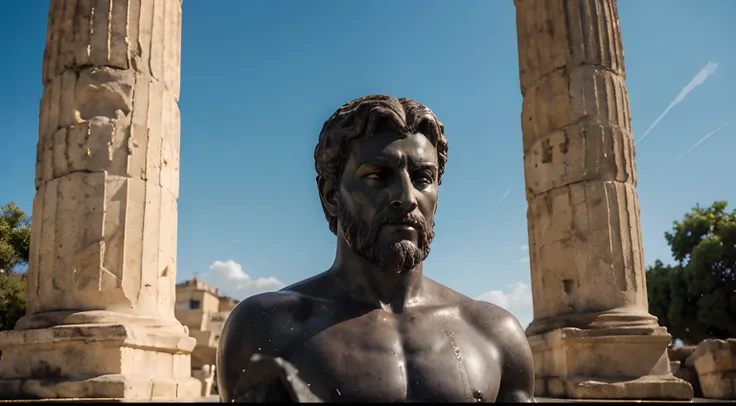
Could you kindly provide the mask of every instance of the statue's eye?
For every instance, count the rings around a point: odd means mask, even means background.
[[[364,176],[365,181],[376,182],[381,181],[384,177],[383,173],[376,171],[378,172],[373,172],[368,174]]]
[[[423,186],[427,186],[433,183],[434,179],[431,173],[430,173],[426,171],[422,171],[415,174],[414,174],[413,178],[413,182]]]

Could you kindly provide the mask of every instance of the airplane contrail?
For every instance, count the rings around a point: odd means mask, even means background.
[[[730,120],[724,123],[714,130],[706,134],[702,137],[692,146],[675,160],[676,162],[681,160],[682,158],[693,150],[724,127],[732,121]]]
[[[508,196],[512,189],[508,189],[503,195],[496,203],[497,204],[504,200],[504,199]]]
[[[691,80],[680,92],[664,111],[650,126],[639,139],[634,143],[636,145],[641,142],[668,113],[676,105],[683,101],[690,92],[703,83],[712,75],[718,70],[718,64],[710,60]]]
[[[234,243],[243,243],[243,241],[239,240],[230,240]]]

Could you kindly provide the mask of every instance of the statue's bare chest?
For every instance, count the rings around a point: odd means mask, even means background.
[[[429,312],[425,314],[396,315],[381,311],[374,311],[335,324],[331,321],[319,326],[327,320],[315,320],[305,325],[305,339],[288,357],[298,368],[301,376],[316,395],[325,400],[362,401],[493,401],[497,394],[500,381],[500,361],[494,346],[461,318],[454,315],[448,312]]]

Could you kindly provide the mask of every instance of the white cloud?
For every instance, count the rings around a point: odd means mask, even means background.
[[[522,282],[518,282],[510,285],[508,291],[498,290],[491,290],[483,293],[476,299],[488,301],[507,309],[513,307],[531,307],[532,303],[532,296],[530,286]]]
[[[529,255],[527,252],[527,256],[519,258],[519,261],[523,262],[521,263],[525,263],[529,262]],[[529,246],[527,245],[522,245],[521,248],[522,251],[529,251]]]
[[[216,261],[210,266],[209,270],[202,279],[206,281],[226,295],[241,300],[260,293],[281,289],[285,284],[272,276],[266,277],[253,278],[244,272],[241,265],[231,260],[226,261]]]
[[[526,257],[521,257],[520,260],[523,263],[528,263],[529,261],[528,252]],[[521,248],[522,251],[527,251],[529,250],[529,246],[527,245],[522,245]]]
[[[510,285],[507,290],[491,290],[483,293],[476,298],[476,300],[483,300],[497,305],[512,313],[518,320],[524,329],[533,319],[532,295],[531,288],[528,284],[522,282],[518,282]]]
[[[719,65],[713,61],[709,61],[691,80],[680,92],[664,111],[635,143],[635,146],[642,141],[669,112],[673,107],[683,101],[688,94],[697,87],[704,83],[707,79],[717,71]]]

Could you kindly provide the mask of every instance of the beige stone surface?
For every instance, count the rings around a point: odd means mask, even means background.
[[[703,395],[707,398],[736,400],[736,339],[721,340],[717,339],[707,339],[699,344],[691,356],[702,389]]]
[[[535,385],[536,396],[544,396],[583,399],[624,399],[628,400],[643,399],[676,400],[691,399],[693,395],[692,388],[689,384],[671,375],[669,361],[665,353],[661,351],[662,345],[666,346],[670,339],[662,327],[651,328],[631,327],[613,327],[597,329],[564,328],[528,337],[534,355],[536,380]]]
[[[145,400],[198,396],[200,382],[190,377],[190,354],[195,342],[174,316],[176,263],[177,204],[179,177],[179,82],[181,19],[181,0],[51,0],[42,78],[44,89],[40,109],[31,249],[28,274],[28,312],[13,331],[0,333],[0,397],[108,397]]]
[[[666,350],[672,338],[648,312],[636,179],[635,157],[625,76],[623,49],[616,0],[516,0],[521,91],[523,96],[522,126],[534,319],[527,331],[534,355],[537,378],[537,396],[622,399],[692,399],[692,386],[672,375]]]
[[[205,365],[200,369],[192,372],[192,376],[200,381],[202,385],[202,389],[200,395],[203,397],[207,397],[211,396],[215,378],[215,373],[216,365]]]
[[[702,397],[703,395],[700,385],[697,373],[692,362],[692,354],[696,348],[696,346],[672,346],[668,348],[668,355],[670,360],[672,372],[674,376],[683,380],[691,384],[695,397]]]
[[[195,277],[193,280],[184,281],[176,285],[175,317],[189,330],[189,335],[197,341],[192,353],[191,362],[193,371],[199,371],[202,367],[216,364],[216,354],[219,344],[220,334],[227,318],[238,301],[223,295],[215,288]]]
[[[623,401],[627,403],[655,403],[678,404],[703,403],[733,403],[733,401],[723,400],[717,400],[701,398],[696,398],[689,400],[651,400],[641,399],[635,400],[631,399]],[[544,397],[536,397],[535,400],[539,403],[612,403],[622,403],[622,400],[612,399],[568,399]],[[211,398],[203,398],[202,402],[215,402],[217,401]]]
[[[693,389],[693,393],[695,397],[704,397],[697,372],[694,367],[692,367],[685,365],[679,361],[675,361],[680,363],[679,368],[673,369],[672,373],[676,377],[690,383]]]
[[[670,361],[678,361],[684,363],[692,354],[695,350],[697,346],[670,346],[667,351]]]

